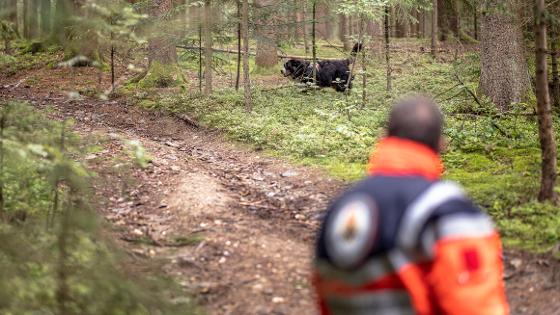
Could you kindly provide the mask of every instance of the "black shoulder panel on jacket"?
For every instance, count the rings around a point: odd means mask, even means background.
[[[376,232],[376,238],[370,256],[387,251],[395,246],[399,224],[406,209],[420,194],[434,183],[422,177],[404,177],[382,176],[373,176],[359,182],[332,202],[328,208],[318,236],[316,251],[317,258],[330,260],[327,251],[325,244],[325,234],[326,224],[335,211],[344,207],[348,201],[353,199],[353,196],[366,194],[371,197],[375,202],[377,206],[378,218],[374,221],[379,225],[374,229]]]

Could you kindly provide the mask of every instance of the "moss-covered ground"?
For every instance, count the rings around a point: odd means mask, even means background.
[[[475,49],[457,53],[452,49],[435,60],[421,51],[420,46],[428,47],[424,41],[396,42],[392,58],[393,78],[393,89],[389,94],[386,90],[385,61],[380,49],[370,51],[367,64],[367,84],[364,88],[361,83],[363,74],[358,65],[353,89],[350,95],[338,93],[331,89],[307,90],[296,85],[275,89],[274,86],[290,85],[278,72],[280,67],[268,70],[257,69],[251,58],[251,74],[256,82],[261,78],[273,78],[274,85],[265,87],[257,84],[253,91],[253,113],[245,114],[242,89],[238,92],[230,86],[216,86],[214,96],[207,98],[193,92],[198,84],[195,79],[188,82],[190,92],[153,94],[153,89],[146,89],[140,84],[132,85],[122,92],[142,107],[186,113],[206,127],[220,129],[231,139],[250,144],[256,149],[302,164],[323,167],[334,176],[349,180],[357,180],[365,175],[365,166],[372,149],[382,135],[387,113],[394,100],[404,95],[417,92],[429,94],[437,100],[447,117],[445,132],[449,145],[443,157],[446,167],[445,177],[457,181],[465,186],[476,202],[494,217],[507,245],[540,252],[548,250],[560,242],[560,207],[536,202],[540,172],[540,156],[534,100],[514,105],[512,111],[506,114],[499,113],[485,98],[477,93],[480,67]],[[10,72],[37,65],[52,62],[52,53],[41,53],[36,56],[22,55],[0,61]],[[218,85],[235,70],[235,55],[216,53],[215,57]],[[190,79],[198,69],[197,53],[181,53],[180,66]],[[320,46],[319,56],[327,57],[344,56],[336,48]],[[302,47],[282,47],[286,54],[304,55]],[[362,92],[366,88],[367,102],[362,102]]]
[[[382,136],[387,113],[395,99],[411,93],[425,93],[436,98],[447,117],[445,133],[450,145],[443,157],[446,167],[445,177],[457,181],[465,186],[476,202],[494,217],[507,246],[545,252],[560,241],[560,207],[536,202],[540,172],[540,157],[534,101],[514,105],[511,113],[501,114],[482,96],[477,94],[479,71],[479,57],[473,52],[445,55],[436,61],[418,49],[422,42],[406,42],[407,47],[417,45],[414,53],[407,49],[393,54],[393,91],[386,92],[386,71],[383,56],[376,52],[368,56],[367,70],[366,103],[362,102],[361,70],[358,65],[354,91],[348,96],[329,89],[317,90],[303,90],[297,87],[253,90],[254,108],[251,114],[245,114],[242,93],[230,88],[221,89],[208,99],[195,94],[185,95],[143,96],[138,99],[139,104],[152,108],[160,108],[187,113],[200,121],[205,126],[222,130],[232,139],[251,144],[257,149],[299,163],[324,167],[333,175],[349,180],[356,180],[364,176],[368,157],[377,140]],[[234,67],[234,56],[220,55],[224,67]],[[286,53],[303,55],[301,48],[288,48]],[[193,69],[197,66],[188,60],[184,62],[186,68]],[[331,47],[324,56],[332,57],[336,55]],[[278,85],[287,84],[282,78],[278,74]],[[253,69],[252,75],[257,78],[262,74]]]

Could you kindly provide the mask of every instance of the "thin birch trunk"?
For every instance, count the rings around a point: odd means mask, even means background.
[[[537,108],[539,127],[539,136],[542,154],[541,175],[541,185],[538,197],[539,201],[557,201],[557,195],[554,189],[557,175],[557,148],[554,136],[547,75],[547,36],[546,13],[545,0],[536,0],[535,32],[536,34],[535,44],[536,50],[536,86]]]

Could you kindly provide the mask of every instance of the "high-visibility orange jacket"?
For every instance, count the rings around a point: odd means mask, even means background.
[[[509,313],[504,287],[500,239],[489,217],[477,208],[456,184],[439,180],[443,167],[438,155],[427,147],[412,141],[396,138],[386,138],[376,147],[369,166],[369,177],[356,185],[333,202],[327,211],[317,242],[313,281],[317,293],[320,311],[322,315],[411,314],[501,315]]]

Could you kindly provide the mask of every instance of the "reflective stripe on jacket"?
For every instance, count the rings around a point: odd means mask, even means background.
[[[321,314],[328,315],[395,314],[477,314],[500,315],[509,313],[502,276],[501,244],[490,218],[476,207],[455,183],[437,181],[441,168],[438,158],[434,159],[435,154],[410,141],[390,138],[381,143],[376,152],[381,158],[374,157],[370,171],[371,176],[359,183],[334,201],[328,210],[318,238],[314,268],[313,283],[317,292]]]

